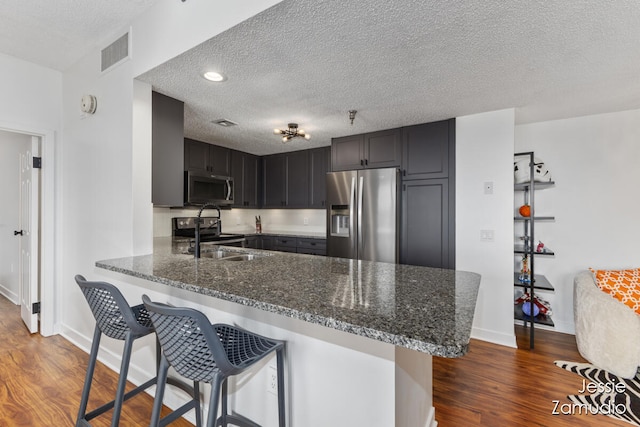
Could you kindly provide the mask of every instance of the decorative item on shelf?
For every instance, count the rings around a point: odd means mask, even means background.
[[[537,246],[536,248],[536,252],[540,253],[545,252],[544,245],[544,243],[540,241],[539,241]]]
[[[518,278],[520,282],[525,283],[530,283],[531,279],[530,272],[528,265],[528,256],[526,253],[522,258],[522,267],[520,271],[520,274]]]
[[[540,312],[540,311],[537,305],[531,303],[531,301],[528,301],[523,303],[522,308],[523,313],[527,316],[531,316],[531,307],[533,307],[533,317],[539,316]]]
[[[255,218],[256,224],[256,232],[257,234],[261,234],[262,233],[261,218],[260,216],[256,216]]]
[[[530,217],[531,213],[531,209],[530,205],[526,204],[524,205],[522,205],[519,209],[519,214],[523,217]]]
[[[530,162],[529,158],[514,161],[514,179],[516,184],[521,184],[530,181]],[[552,181],[550,172],[547,168],[542,160],[535,158],[533,167],[534,175],[534,181],[539,182],[548,182]]]
[[[301,137],[307,140],[309,140],[311,136],[310,134],[306,133],[303,129],[299,129],[297,123],[288,123],[288,129],[280,130],[282,129],[274,129],[274,134],[283,135],[282,142],[285,143],[292,139],[296,137]]]
[[[548,316],[552,315],[551,307],[549,302],[541,298],[536,295],[533,299],[534,313],[534,317],[540,314]],[[514,305],[522,304],[522,308],[525,315],[530,315],[530,309],[531,297],[528,292],[524,292],[522,295],[515,299]]]

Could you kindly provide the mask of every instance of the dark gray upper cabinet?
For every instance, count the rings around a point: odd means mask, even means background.
[[[260,158],[254,155],[234,150],[231,150],[231,175],[234,179],[234,203],[233,207],[248,207],[255,208],[259,207],[258,183],[260,162]]]
[[[309,208],[324,209],[326,206],[326,174],[329,170],[331,159],[331,147],[321,147],[323,148],[313,149],[309,151],[309,167],[310,179],[309,186],[310,190],[309,195]]]
[[[452,167],[455,133],[455,119],[442,121],[406,127],[402,129],[403,151],[403,180],[419,179],[444,178],[449,176]]]
[[[230,157],[231,151],[230,149],[203,142],[185,138],[184,141],[184,170],[208,172],[220,176],[230,176]]]
[[[349,136],[332,139],[332,171],[338,171],[360,169],[364,167],[363,162],[364,154],[363,150],[364,146],[364,135],[352,135],[354,136]]]
[[[309,184],[310,180],[309,163],[309,150],[303,150],[287,153],[285,154],[286,168],[286,184],[285,188],[286,202],[286,206],[290,208],[309,208],[309,197],[310,189]]]
[[[401,128],[368,133],[332,139],[332,170],[335,171],[371,168],[400,167],[402,160],[402,137]]]
[[[277,208],[284,207],[286,199],[285,195],[286,175],[286,160],[284,154],[276,154],[263,157],[263,207],[268,208]]]
[[[183,183],[184,179],[183,168],[184,142],[183,138],[184,128],[184,103],[156,92],[152,92],[152,204],[159,206],[183,206]]]
[[[309,204],[309,150],[303,150],[294,152],[265,156],[263,158],[263,207],[268,208],[279,208],[283,207],[294,208],[307,208]]]

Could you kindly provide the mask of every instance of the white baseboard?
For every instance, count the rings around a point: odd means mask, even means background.
[[[6,287],[4,285],[0,284],[0,293],[14,304],[19,306],[19,300],[20,302],[18,295],[16,294]]]
[[[497,344],[513,348],[517,348],[515,333],[513,334],[507,334],[490,330],[479,328],[472,328],[471,336],[472,338]]]

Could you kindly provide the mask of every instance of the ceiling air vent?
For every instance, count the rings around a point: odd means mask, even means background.
[[[238,124],[234,122],[227,119],[219,119],[217,120],[212,121],[212,123],[225,127],[230,127],[235,126]]]
[[[101,71],[104,72],[129,57],[129,31],[101,51]]]

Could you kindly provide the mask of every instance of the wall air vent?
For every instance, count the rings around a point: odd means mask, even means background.
[[[129,58],[129,31],[106,47],[101,52],[101,71],[104,72],[128,58]]]

